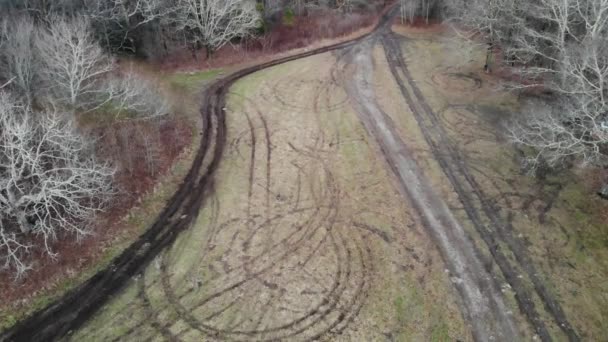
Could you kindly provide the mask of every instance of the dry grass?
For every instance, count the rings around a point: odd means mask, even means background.
[[[527,252],[540,272],[543,283],[564,309],[567,317],[584,340],[605,340],[608,336],[608,328],[606,324],[608,301],[604,295],[607,291],[608,261],[608,227],[605,214],[608,210],[608,204],[597,197],[592,183],[597,181],[597,171],[574,170],[551,174],[544,180],[537,180],[521,172],[516,152],[501,133],[503,121],[519,108],[516,96],[499,90],[497,76],[483,73],[485,54],[482,46],[469,63],[463,64],[459,57],[449,53],[445,35],[438,29],[427,33],[398,26],[396,31],[411,38],[403,50],[413,77],[428,103],[440,118],[450,140],[462,153],[473,176],[505,222],[511,222],[514,235],[526,246]],[[405,105],[388,95],[381,102],[396,119],[405,137],[418,146],[419,161],[432,177],[436,187],[442,190],[464,222],[468,219],[461,210],[450,184],[430,156],[429,149],[421,138],[417,125],[410,118],[400,117],[403,112],[396,109]],[[554,337],[559,338],[561,333],[538,299],[534,297],[538,309]],[[376,59],[382,61],[383,57],[379,51]],[[532,285],[528,284],[528,290],[534,294]],[[504,293],[512,297],[511,290]],[[385,80],[391,75],[384,75]]]
[[[387,337],[399,340],[468,340],[469,336],[452,296],[451,288],[438,254],[421,230],[420,224],[394,188],[380,155],[372,148],[365,132],[339,83],[340,66],[330,54],[324,54],[259,72],[237,83],[231,90],[228,113],[228,149],[217,173],[214,198],[204,206],[195,226],[183,236],[146,271],[145,280],[137,280],[76,335],[77,339],[150,338],[159,334],[188,341],[233,339],[240,340],[281,338],[304,341],[323,332],[333,340],[379,340]],[[198,329],[195,322],[205,323],[205,329]],[[249,331],[248,335],[241,335],[236,331]]]
[[[209,69],[218,66],[228,67],[230,71],[272,59],[299,53],[303,51],[352,39],[370,31],[374,19],[372,15],[362,17],[356,22],[351,22],[341,30],[333,31],[333,35],[317,36],[307,33],[299,46],[310,45],[289,50],[292,46],[275,46],[274,51],[248,50],[239,45],[231,46],[210,61],[199,60],[199,64],[187,63],[178,59],[159,65],[147,64],[129,60],[120,60],[121,68],[131,70],[159,84],[172,104],[173,113],[168,123],[148,127],[149,123],[136,123],[132,128],[133,133],[121,134],[130,144],[120,143],[121,138],[116,136],[120,130],[124,130],[123,124],[115,124],[103,117],[83,117],[83,124],[95,130],[106,139],[113,137],[114,146],[125,151],[110,153],[116,156],[131,157],[121,161],[118,184],[121,193],[120,200],[104,215],[97,220],[99,227],[96,234],[79,244],[69,242],[57,243],[55,249],[61,253],[59,259],[54,261],[43,255],[36,256],[36,271],[31,272],[22,285],[15,285],[8,274],[0,274],[0,328],[10,326],[29,313],[43,307],[102,268],[125,248],[149,226],[186,173],[194,152],[193,146],[198,146],[198,134],[192,135],[200,125],[198,109],[201,90],[205,83],[223,74],[225,69]],[[158,136],[167,141],[159,141],[161,150],[169,146],[169,151],[159,151],[159,159],[152,173],[141,159],[146,145],[136,139],[144,132],[161,132]],[[171,137],[182,139],[178,145]],[[184,143],[190,147],[183,151]],[[360,24],[368,25],[362,28],[356,26]],[[312,26],[302,31],[311,30]]]

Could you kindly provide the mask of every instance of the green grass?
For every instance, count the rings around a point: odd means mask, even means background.
[[[440,321],[432,327],[431,337],[431,341],[436,342],[444,342],[451,341],[449,334],[448,327],[443,321]]]
[[[404,297],[400,296],[394,300],[394,304],[395,316],[398,323],[402,325],[406,323],[408,315],[408,309]]]
[[[131,110],[121,110],[115,103],[109,102],[91,112],[81,113],[78,114],[78,121],[81,125],[90,126],[94,126],[109,125],[118,121],[123,121],[136,118],[140,116],[140,114]]]
[[[178,88],[184,88],[182,89],[192,90],[198,88],[202,84],[207,81],[211,80],[215,78],[225,71],[222,69],[214,69],[205,71],[186,73],[176,73],[170,76],[169,76],[168,80],[170,84]]]

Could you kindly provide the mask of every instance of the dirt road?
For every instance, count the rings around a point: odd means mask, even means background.
[[[515,293],[515,298],[521,311],[526,317],[541,340],[548,341],[552,339],[545,323],[538,313],[531,295],[522,283],[519,271],[523,272],[528,276],[539,299],[556,324],[570,341],[578,341],[579,337],[568,321],[559,303],[548,290],[522,242],[513,236],[513,230],[509,222],[498,215],[499,209],[494,206],[470,172],[463,155],[447,138],[447,133],[437,116],[426,101],[410,75],[398,42],[401,38],[391,32],[383,35],[381,41],[392,72],[402,93],[417,121],[426,141],[446,176],[449,180],[463,205],[468,217],[483,240],[505,279]],[[473,272],[489,282],[480,281],[479,285],[492,297],[490,304],[495,300],[498,306],[492,308],[503,313],[495,316],[498,322],[511,323],[509,318],[504,316],[504,306],[499,299],[499,286],[492,286],[490,274],[483,275],[482,268]],[[461,247],[453,246],[453,250],[473,250],[469,244]],[[503,326],[499,331],[506,331],[508,340],[509,327]],[[514,261],[509,260],[507,254],[513,255]],[[462,232],[462,228],[454,231]],[[463,235],[462,241],[467,241]],[[474,265],[472,260],[468,265]],[[446,255],[449,260],[453,257]],[[478,267],[482,261],[478,260]],[[469,308],[470,312],[476,310]],[[451,238],[451,242],[457,241]]]
[[[372,57],[373,45],[378,42],[375,37],[351,49],[346,53],[351,62],[349,66],[353,81],[348,83],[348,93],[357,104],[358,112],[370,135],[374,136],[389,165],[399,180],[402,193],[409,198],[442,251],[443,257],[450,271],[451,276],[462,297],[462,302],[472,325],[474,334],[477,340],[482,341],[496,340],[505,341],[517,341],[517,331],[505,305],[500,291],[476,254],[475,249],[468,239],[465,232],[446,204],[432,187],[412,158],[410,149],[401,139],[392,120],[378,105],[373,87],[373,66]]]

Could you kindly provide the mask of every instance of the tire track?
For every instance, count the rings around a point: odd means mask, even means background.
[[[545,309],[553,318],[556,324],[571,341],[579,341],[579,337],[568,321],[561,307],[544,285],[535,266],[521,242],[511,235],[513,230],[510,222],[504,222],[498,215],[499,210],[490,202],[477,182],[467,168],[465,156],[447,139],[448,135],[436,114],[431,109],[410,74],[395,35],[387,33],[383,38],[382,42],[391,70],[419,125],[423,134],[435,157],[457,193],[477,231],[485,242],[505,278],[515,292],[520,309],[526,316],[543,342],[552,340],[547,328],[537,311],[530,295],[516,270],[505,253],[515,256],[517,267],[522,269],[530,280]],[[483,223],[482,215],[491,222],[492,228]],[[481,212],[476,209],[475,201],[480,202]],[[507,245],[507,250],[503,252],[503,245]],[[499,240],[494,236],[497,232]]]
[[[180,232],[190,227],[206,199],[210,195],[213,176],[218,167],[223,154],[226,141],[226,126],[225,115],[226,97],[229,87],[238,80],[257,71],[294,60],[352,46],[363,40],[368,34],[350,41],[316,49],[306,52],[254,66],[238,71],[219,80],[205,90],[200,112],[202,119],[202,138],[192,165],[186,177],[155,222],[142,236],[120,255],[107,267],[45,308],[38,311],[9,329],[1,332],[0,341],[46,341],[57,340],[83,325],[90,318],[113,296],[123,289],[132,277],[141,272],[160,252],[173,243]],[[391,20],[391,13],[385,12],[376,29]]]
[[[213,281],[222,284],[238,281],[226,288],[207,294],[207,298],[193,302],[189,297],[177,295],[168,279],[172,276],[166,271],[171,267],[165,264],[161,269],[164,281],[163,291],[169,303],[178,313],[178,319],[209,338],[227,340],[270,340],[286,338],[301,338],[308,335],[321,336],[340,332],[352,322],[362,307],[370,285],[368,268],[372,265],[370,247],[362,249],[361,243],[352,243],[353,237],[346,237],[341,233],[337,239],[334,232],[340,201],[340,191],[329,167],[319,155],[322,143],[296,149],[291,143],[293,152],[308,165],[318,165],[324,176],[320,178],[323,185],[315,195],[316,211],[297,231],[300,240],[287,239],[261,251],[242,265],[226,268],[225,274],[201,286],[214,289]],[[265,280],[271,278],[270,273],[281,265],[296,262],[297,269],[304,269],[319,252],[332,240],[334,254],[338,257],[336,274],[330,278],[335,282],[320,298],[325,298],[324,303],[309,308],[290,320],[279,325],[263,326],[262,321],[279,307],[287,309],[279,300],[284,297],[283,288]],[[224,302],[227,297],[242,297],[238,308],[234,307],[229,314],[254,311],[260,313],[249,318],[237,319],[229,324],[216,325],[227,308],[223,307],[212,314],[211,319],[200,319],[198,314],[202,309],[206,312]],[[252,249],[254,236],[270,230],[270,236],[279,227],[275,220],[286,220],[290,213],[282,213],[251,228],[247,228],[248,233],[242,244],[244,252]],[[265,131],[267,147],[271,145],[269,128],[262,113],[253,102],[240,94],[249,103],[247,110],[258,112],[258,118]],[[247,298],[255,298],[250,288],[260,288],[253,293],[270,293],[270,297],[250,302]],[[251,119],[247,122],[253,132],[257,124],[252,123],[253,114],[245,114]],[[351,283],[360,277],[363,281],[352,289]],[[320,227],[325,227],[322,237],[316,241]],[[320,217],[317,211],[324,211],[331,216]],[[298,174],[306,174],[305,168],[297,167]],[[343,298],[349,291],[354,291],[354,297]],[[266,171],[270,170],[271,160],[267,159]],[[294,207],[294,203],[285,203],[286,208]],[[255,151],[263,149],[256,142]],[[311,172],[310,180],[319,178]],[[268,195],[270,186],[262,187]],[[234,229],[239,229],[238,224],[243,220],[237,220]],[[229,256],[233,249],[229,249],[224,255]],[[362,270],[356,273],[350,269]],[[253,222],[250,216],[247,222]],[[360,257],[355,257],[357,250]]]
[[[436,193],[411,157],[407,147],[400,138],[390,117],[382,111],[376,100],[376,95],[370,83],[373,76],[371,50],[378,39],[383,39],[382,30],[365,45],[351,48],[351,57],[352,79],[347,81],[346,87],[364,125],[370,136],[375,138],[390,167],[400,182],[400,189],[405,196],[409,197],[414,207],[419,213],[426,227],[434,238],[454,279],[454,284],[461,295],[465,313],[472,325],[475,338],[480,341],[495,339],[508,341],[517,340],[518,334],[511,317],[509,316],[500,291],[486,270],[476,251],[459,223],[454,217],[441,197]]]

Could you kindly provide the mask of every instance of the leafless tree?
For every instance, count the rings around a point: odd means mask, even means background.
[[[104,90],[99,92],[100,96],[99,102],[95,109],[107,104],[112,108],[116,119],[124,114],[137,118],[152,118],[162,116],[168,114],[169,110],[169,105],[156,86],[150,81],[142,77],[131,71],[130,71],[115,77],[109,78],[103,86]]]
[[[509,88],[519,90],[530,88],[550,94],[549,98],[527,101],[523,108],[523,114],[508,126],[508,132],[514,142],[535,149],[538,153],[529,159],[534,165],[541,161],[554,165],[566,159],[578,159],[587,164],[606,165],[608,148],[608,0],[537,0],[533,1],[511,0],[453,0],[448,7],[452,17],[463,26],[477,30],[491,42],[500,46],[504,61],[509,64],[511,72],[518,76],[517,81],[508,84]]]
[[[0,85],[0,90],[4,89],[6,87],[11,84],[14,80],[14,77],[10,79],[4,83],[5,84]]]
[[[525,68],[516,69],[527,83],[512,85],[517,88],[536,87],[540,85],[553,95],[553,99],[545,104],[546,109],[538,110],[538,106],[534,107],[537,113],[524,118],[523,122],[514,124],[510,130],[511,136],[517,143],[534,147],[540,151],[539,156],[547,160],[551,165],[571,156],[579,157],[584,163],[603,165],[608,164],[608,80],[608,0],[567,1],[549,0],[540,0],[529,8],[529,14],[547,26],[535,25],[524,26],[511,47],[510,52],[529,65]]]
[[[429,20],[439,3],[439,0],[399,0],[402,21],[412,22],[417,15],[426,19],[427,24]]]
[[[152,125],[151,129],[145,131],[141,129],[138,131],[144,144],[144,159],[146,164],[146,168],[149,174],[154,175],[158,172],[159,163],[162,152],[159,145],[160,137],[159,127],[156,125]]]
[[[455,22],[471,29],[474,29],[481,33],[485,34],[490,41],[498,41],[502,44],[508,43],[510,37],[523,23],[524,14],[528,3],[526,0],[455,0],[451,1],[445,1],[442,8],[444,12],[444,16],[451,22]]]
[[[0,35],[4,36],[0,39],[3,43],[0,50],[0,75],[4,75],[5,79],[12,79],[11,86],[12,91],[22,97],[27,104],[31,104],[33,100],[35,91],[36,71],[36,61],[34,47],[35,26],[32,19],[28,16],[23,15],[15,18],[5,19],[0,22]]]
[[[206,48],[208,56],[215,50],[228,43],[234,38],[243,37],[250,35],[254,29],[258,28],[261,22],[260,13],[257,11],[255,1],[251,0],[179,0],[179,11],[176,17],[176,24],[180,30],[190,35],[193,43],[202,45]]]
[[[116,49],[131,49],[133,53],[136,45],[134,34],[137,30],[149,24],[153,23],[157,26],[166,25],[165,19],[177,10],[176,2],[164,0],[111,0],[105,1],[91,0],[87,0],[87,14],[96,25],[100,27],[106,46]]]
[[[28,252],[34,248],[41,248],[50,255],[54,256],[51,246],[52,241],[70,234],[79,237],[88,233],[88,223],[96,212],[102,208],[111,190],[110,180],[113,173],[112,169],[96,161],[88,149],[89,144],[75,129],[69,116],[48,113],[33,115],[29,108],[13,100],[5,93],[0,94],[0,269],[14,269],[17,278],[30,268],[27,259]]]
[[[56,101],[70,109],[85,108],[91,106],[91,101],[97,97],[102,77],[115,68],[112,60],[107,56],[93,37],[88,20],[84,18],[76,18],[70,19],[54,16],[49,19],[48,27],[41,29],[36,40],[36,45],[43,67],[40,71],[40,75],[46,86],[46,90],[52,101]]]

